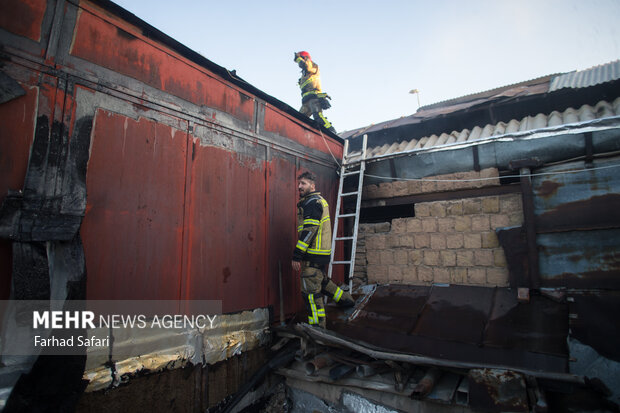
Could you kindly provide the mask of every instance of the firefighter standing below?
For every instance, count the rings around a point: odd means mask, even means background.
[[[293,255],[292,267],[296,271],[301,271],[301,290],[308,312],[308,323],[326,328],[326,321],[323,294],[333,298],[339,305],[346,306],[354,305],[354,301],[349,293],[342,290],[325,275],[324,270],[330,260],[331,250],[331,227],[328,204],[315,187],[315,176],[309,172],[304,172],[298,178],[298,188],[300,199],[298,206],[297,226],[299,237]]]
[[[332,125],[322,113],[322,109],[327,109],[331,106],[328,100],[329,96],[321,91],[320,73],[318,65],[312,61],[308,52],[304,51],[296,52],[294,58],[296,62],[302,70],[302,76],[298,82],[301,89],[302,97],[302,105],[300,112],[307,116],[311,116],[324,127],[334,133],[336,132]]]

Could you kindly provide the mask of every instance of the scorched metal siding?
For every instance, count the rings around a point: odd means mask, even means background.
[[[279,312],[278,262],[282,270],[286,312],[290,314],[302,309],[298,278],[292,274],[290,262],[295,239],[296,175],[307,168],[318,174],[318,185],[334,210],[337,180],[335,158],[342,158],[342,141],[330,133],[313,128],[302,115],[193,52],[109,2],[11,1],[0,6],[0,38],[4,50],[2,71],[20,84],[26,94],[0,105],[1,134],[0,139],[0,201],[5,201],[0,219],[0,235],[11,240],[0,243],[2,298],[7,298],[10,282],[23,297],[50,296],[49,278],[74,279],[84,284],[88,299],[222,299],[224,312],[274,305],[275,315]],[[61,247],[73,249],[74,267],[51,267],[50,262]],[[87,281],[79,265],[82,256],[88,276]],[[8,189],[24,191],[7,196]]]

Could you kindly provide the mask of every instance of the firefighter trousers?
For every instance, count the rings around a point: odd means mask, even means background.
[[[323,270],[309,265],[306,261],[302,265],[301,278],[301,290],[308,314],[308,323],[312,325],[317,325],[324,328],[326,327],[326,319],[324,298],[328,297],[332,298],[338,305],[350,306],[355,303],[350,293],[343,290],[336,285],[331,279],[327,278]]]

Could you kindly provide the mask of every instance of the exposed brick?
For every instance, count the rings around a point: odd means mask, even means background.
[[[394,255],[392,250],[384,250],[380,251],[380,263],[384,265],[390,265],[394,264]]]
[[[435,267],[433,270],[433,274],[434,282],[439,283],[449,283],[450,281],[450,270],[447,268],[439,267]]]
[[[431,239],[430,241],[431,243],[431,248],[437,250],[447,249],[446,248],[446,235],[444,234],[439,233],[435,233],[430,235]]]
[[[459,200],[460,201],[452,201],[448,203],[446,210],[448,215],[453,216],[458,216],[463,215],[463,202]]]
[[[399,250],[394,251],[394,263],[397,265],[407,265],[408,263],[408,251],[403,249]]]
[[[388,222],[383,222],[385,223],[381,223],[375,224],[375,231],[376,233],[380,233],[389,232],[391,229],[391,224]]]
[[[394,282],[398,283],[402,282],[403,278],[402,271],[401,267],[396,265],[390,265],[388,269],[388,276],[389,282]]]
[[[412,181],[407,181],[407,185],[408,189],[407,188],[408,194],[409,194],[413,195],[422,193],[422,185],[420,181],[414,180],[410,180]]]
[[[466,181],[472,178],[478,178],[477,173],[473,172],[474,173],[465,173],[461,172],[459,173],[454,174],[455,179],[459,180],[458,181],[454,183],[454,189],[468,189],[476,186],[474,182]]]
[[[472,215],[479,214],[481,211],[481,200],[478,198],[472,198],[468,199],[464,199],[463,202],[463,213],[466,215]]]
[[[420,234],[415,234],[414,237],[415,248],[426,248],[430,247],[430,234],[426,233],[418,233]]]
[[[483,268],[468,268],[467,280],[469,284],[482,285],[486,284],[486,270]]]
[[[386,236],[382,234],[381,235],[377,234],[378,235],[369,236],[367,240],[367,248],[370,249],[378,249],[376,250],[386,249],[387,244],[386,240]]]
[[[500,208],[499,205],[499,197],[495,196],[493,197],[486,197],[481,199],[481,205],[483,214],[484,213],[498,213]]]
[[[438,231],[442,233],[446,233],[453,232],[454,230],[454,220],[451,216],[450,218],[441,218],[437,219]]]
[[[463,266],[470,267],[474,265],[474,256],[473,251],[465,250],[457,250],[456,253],[457,266]]]
[[[417,268],[414,266],[408,265],[410,266],[403,267],[402,270],[402,278],[404,283],[406,284],[415,283],[418,281],[417,272]]]
[[[421,192],[424,193],[430,193],[435,192],[437,191],[437,187],[436,182],[427,180],[422,180],[421,182],[420,180],[421,188]]]
[[[368,185],[363,187],[362,195],[363,199],[374,199],[378,197],[378,186],[373,184],[372,185]]]
[[[451,268],[450,275],[450,282],[456,284],[463,284],[467,282],[467,268],[455,267],[456,268]]]
[[[392,196],[403,196],[408,195],[408,188],[407,181],[397,181],[392,183]]]
[[[422,222],[420,219],[416,218],[411,218],[407,220],[407,232],[409,233],[413,233],[422,232]]]
[[[441,264],[446,267],[451,267],[456,266],[456,252],[451,250],[441,250],[440,253]]]
[[[422,264],[423,260],[423,254],[422,250],[411,250],[409,251],[408,252],[408,261],[410,265],[418,265]]]
[[[394,233],[398,233],[398,234],[407,232],[407,219],[393,219],[392,221],[391,228],[391,232]]]
[[[404,234],[400,236],[400,246],[402,247],[406,247],[413,248],[415,244],[414,243],[414,236],[410,234]]]
[[[499,176],[499,171],[495,168],[487,168],[480,171],[479,176],[481,178],[496,178],[494,179],[487,179],[478,181],[478,187],[489,186],[496,186],[500,185]]]
[[[487,285],[493,286],[504,287],[509,285],[509,276],[507,268],[488,268],[487,271]]]
[[[472,231],[488,231],[490,228],[490,221],[489,216],[485,215],[481,215],[477,216],[472,216],[471,227]]]
[[[522,210],[522,205],[521,196],[517,194],[518,195],[508,195],[500,198],[500,212],[504,213],[508,213],[521,212]]]
[[[455,231],[460,232],[466,232],[471,231],[471,217],[467,216],[456,216],[455,219],[454,227]]]
[[[390,233],[387,237],[387,248],[395,248],[400,246],[400,234]]]
[[[444,203],[445,202],[433,202],[428,206],[430,206],[430,210],[431,216],[436,217],[445,217],[446,215],[446,209]]]
[[[444,179],[447,181],[442,181],[436,182],[436,189],[439,193],[440,192],[450,191],[455,189],[455,182],[448,180],[453,180],[454,178],[455,177],[448,175],[450,176],[441,176],[440,179]]]
[[[431,267],[423,266],[419,266],[417,269],[418,280],[424,282],[429,283],[433,281],[433,270]]]
[[[436,232],[437,230],[437,220],[434,218],[423,218],[422,221],[422,228],[424,232]]]
[[[494,260],[493,251],[488,249],[482,249],[474,251],[474,261],[475,265],[480,266],[493,266]]]
[[[380,198],[389,198],[393,196],[393,190],[392,183],[384,182],[386,183],[380,183],[378,186],[377,193],[377,197]]]
[[[417,217],[426,217],[430,216],[430,208],[428,203],[417,203],[419,204],[415,204],[414,209],[416,218]]]
[[[481,233],[482,243],[482,247],[485,248],[494,248],[499,247],[499,242],[497,236],[495,232],[489,231],[490,232],[485,232]]]
[[[377,227],[373,224],[369,224],[364,223],[360,224],[359,225],[359,231],[357,232],[365,234],[366,233],[374,233],[375,231],[375,227]]]
[[[510,226],[508,214],[499,214],[497,215],[491,215],[490,218],[490,225],[491,229],[501,228]]]
[[[469,249],[478,249],[482,247],[481,239],[481,235],[478,233],[465,233],[464,235],[463,233],[464,243],[464,248]]]
[[[463,242],[464,240],[464,234],[460,233],[455,233],[457,234],[447,234],[446,237],[447,248],[451,249],[455,249],[462,248],[464,244]]]
[[[429,250],[425,250],[424,253],[424,264],[427,265],[431,266],[435,266],[439,265],[439,252],[437,251]]]
[[[384,265],[367,265],[367,275],[369,283],[384,283],[388,282],[388,267]]]
[[[494,265],[498,267],[506,267],[507,265],[505,254],[503,249],[499,248],[493,250],[494,260]]]
[[[509,226],[518,226],[522,225],[524,221],[522,212],[516,212],[514,213],[510,213],[508,214],[509,222]]]
[[[380,250],[369,250],[366,255],[366,259],[367,259],[369,265],[373,265],[381,263],[380,259],[381,255],[379,251]]]

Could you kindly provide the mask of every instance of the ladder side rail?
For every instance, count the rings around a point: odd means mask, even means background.
[[[356,205],[354,222],[353,237],[351,249],[351,258],[350,256],[351,263],[349,269],[349,292],[352,292],[352,285],[355,261],[356,259],[356,250],[361,206],[363,183],[365,169],[365,165],[367,141],[367,137],[366,133],[363,137],[362,150],[362,156],[360,166],[360,171],[358,183],[358,195]]]
[[[341,200],[341,196],[343,188],[344,178],[344,173],[346,169],[345,161],[347,152],[348,152],[349,141],[345,139],[345,144],[343,150],[343,158],[341,168],[339,187],[337,197],[337,202],[335,212],[333,232],[332,241],[332,246],[330,254],[330,259],[328,269],[328,278],[332,278],[333,264],[336,247],[336,239],[338,231],[338,223],[340,214]]]

